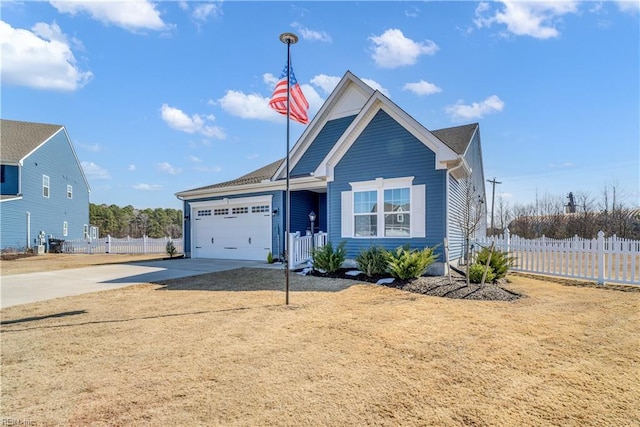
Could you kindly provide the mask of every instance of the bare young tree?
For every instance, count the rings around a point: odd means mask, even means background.
[[[460,181],[460,194],[462,203],[457,218],[457,224],[462,233],[464,239],[465,249],[466,283],[470,284],[469,272],[471,255],[471,247],[470,243],[472,239],[476,234],[480,226],[486,222],[486,215],[485,202],[482,194],[477,191],[473,182],[470,178],[466,178]]]

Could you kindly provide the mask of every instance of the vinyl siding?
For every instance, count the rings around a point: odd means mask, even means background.
[[[27,230],[26,213],[30,211],[31,225],[31,246],[40,231],[44,231],[47,238],[51,235],[55,238],[76,239],[84,237],[84,225],[89,223],[89,190],[73,151],[64,131],[60,131],[33,153],[25,159],[21,171],[23,198],[0,203],[1,215],[0,247],[22,248],[27,246]],[[42,175],[50,176],[50,194],[48,199],[42,196]],[[73,199],[67,199],[67,185],[73,185]],[[63,224],[66,220],[68,224],[68,235],[63,237]]]
[[[356,116],[355,115],[332,120],[327,122],[314,140],[291,171],[289,175],[293,177],[298,176],[308,175],[315,170],[320,163],[326,156],[347,128],[353,121]]]
[[[446,170],[435,170],[435,154],[383,111],[379,111],[336,166],[334,170],[334,181],[328,184],[328,195],[327,199],[330,221],[328,225],[329,240],[336,244],[345,239],[348,258],[353,258],[362,250],[375,244],[391,250],[408,243],[411,248],[422,249],[423,247],[441,245],[437,250],[440,254],[445,233],[445,220]],[[426,188],[425,228],[427,235],[423,238],[404,239],[400,238],[383,238],[361,239],[341,237],[341,191],[351,191],[350,182],[370,181],[379,178],[398,178],[414,176],[413,185],[425,184]]]

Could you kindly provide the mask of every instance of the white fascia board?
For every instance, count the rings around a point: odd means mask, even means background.
[[[18,196],[2,199],[0,199],[0,203],[3,202],[5,202],[17,200],[21,200],[23,197],[22,195],[18,195]]]
[[[200,198],[232,196],[242,194],[269,191],[286,191],[286,183],[283,179],[277,181],[264,181],[260,183],[238,186],[233,186],[181,192],[175,194],[180,200],[187,201]],[[322,179],[314,177],[299,177],[301,178],[290,179],[290,189],[296,190],[311,189],[326,189],[326,182]]]
[[[290,171],[294,167],[311,145],[325,125],[327,121],[350,115],[357,114],[363,106],[361,102],[351,105],[350,111],[343,111],[335,115],[335,107],[340,102],[347,91],[351,87],[365,98],[370,97],[374,90],[352,74],[348,70],[319,110],[289,153]],[[285,178],[286,174],[286,162],[283,162],[274,175],[274,179]]]
[[[434,152],[436,157],[436,169],[446,169],[448,162],[455,161],[458,155],[423,126],[393,103],[385,96],[376,90],[367,103],[356,118],[326,157],[320,164],[313,174],[317,176],[326,176],[328,181],[333,181],[333,169],[345,154],[360,134],[379,110],[383,110],[426,146]]]
[[[272,195],[265,195],[261,196],[256,196],[240,198],[226,198],[215,200],[204,201],[194,202],[190,203],[190,207],[193,209],[212,206],[223,206],[240,204],[259,203],[267,203],[271,204],[272,199]]]
[[[41,143],[39,144],[32,150],[19,160],[19,165],[22,166],[24,165],[24,161],[31,155],[39,149],[45,144],[62,130],[65,128],[62,125],[57,131],[52,134]]]

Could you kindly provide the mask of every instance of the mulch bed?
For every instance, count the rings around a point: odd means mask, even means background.
[[[486,284],[482,286],[472,283],[467,286],[465,276],[452,270],[451,279],[447,276],[422,276],[418,278],[404,281],[396,279],[391,283],[383,283],[379,285],[426,295],[456,299],[491,301],[514,301],[524,296],[506,288],[507,280],[502,280],[495,284]],[[380,279],[389,278],[390,276],[369,277],[362,273],[354,276],[346,273],[353,270],[343,268],[334,273],[323,273],[316,271],[308,273],[314,276],[355,280],[362,282],[377,283]]]

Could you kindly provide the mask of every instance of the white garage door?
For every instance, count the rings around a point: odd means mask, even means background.
[[[194,258],[210,258],[248,260],[266,260],[268,253],[271,249],[271,214],[270,203],[243,203],[223,205],[199,206],[193,210],[193,228],[192,233],[194,244]]]

